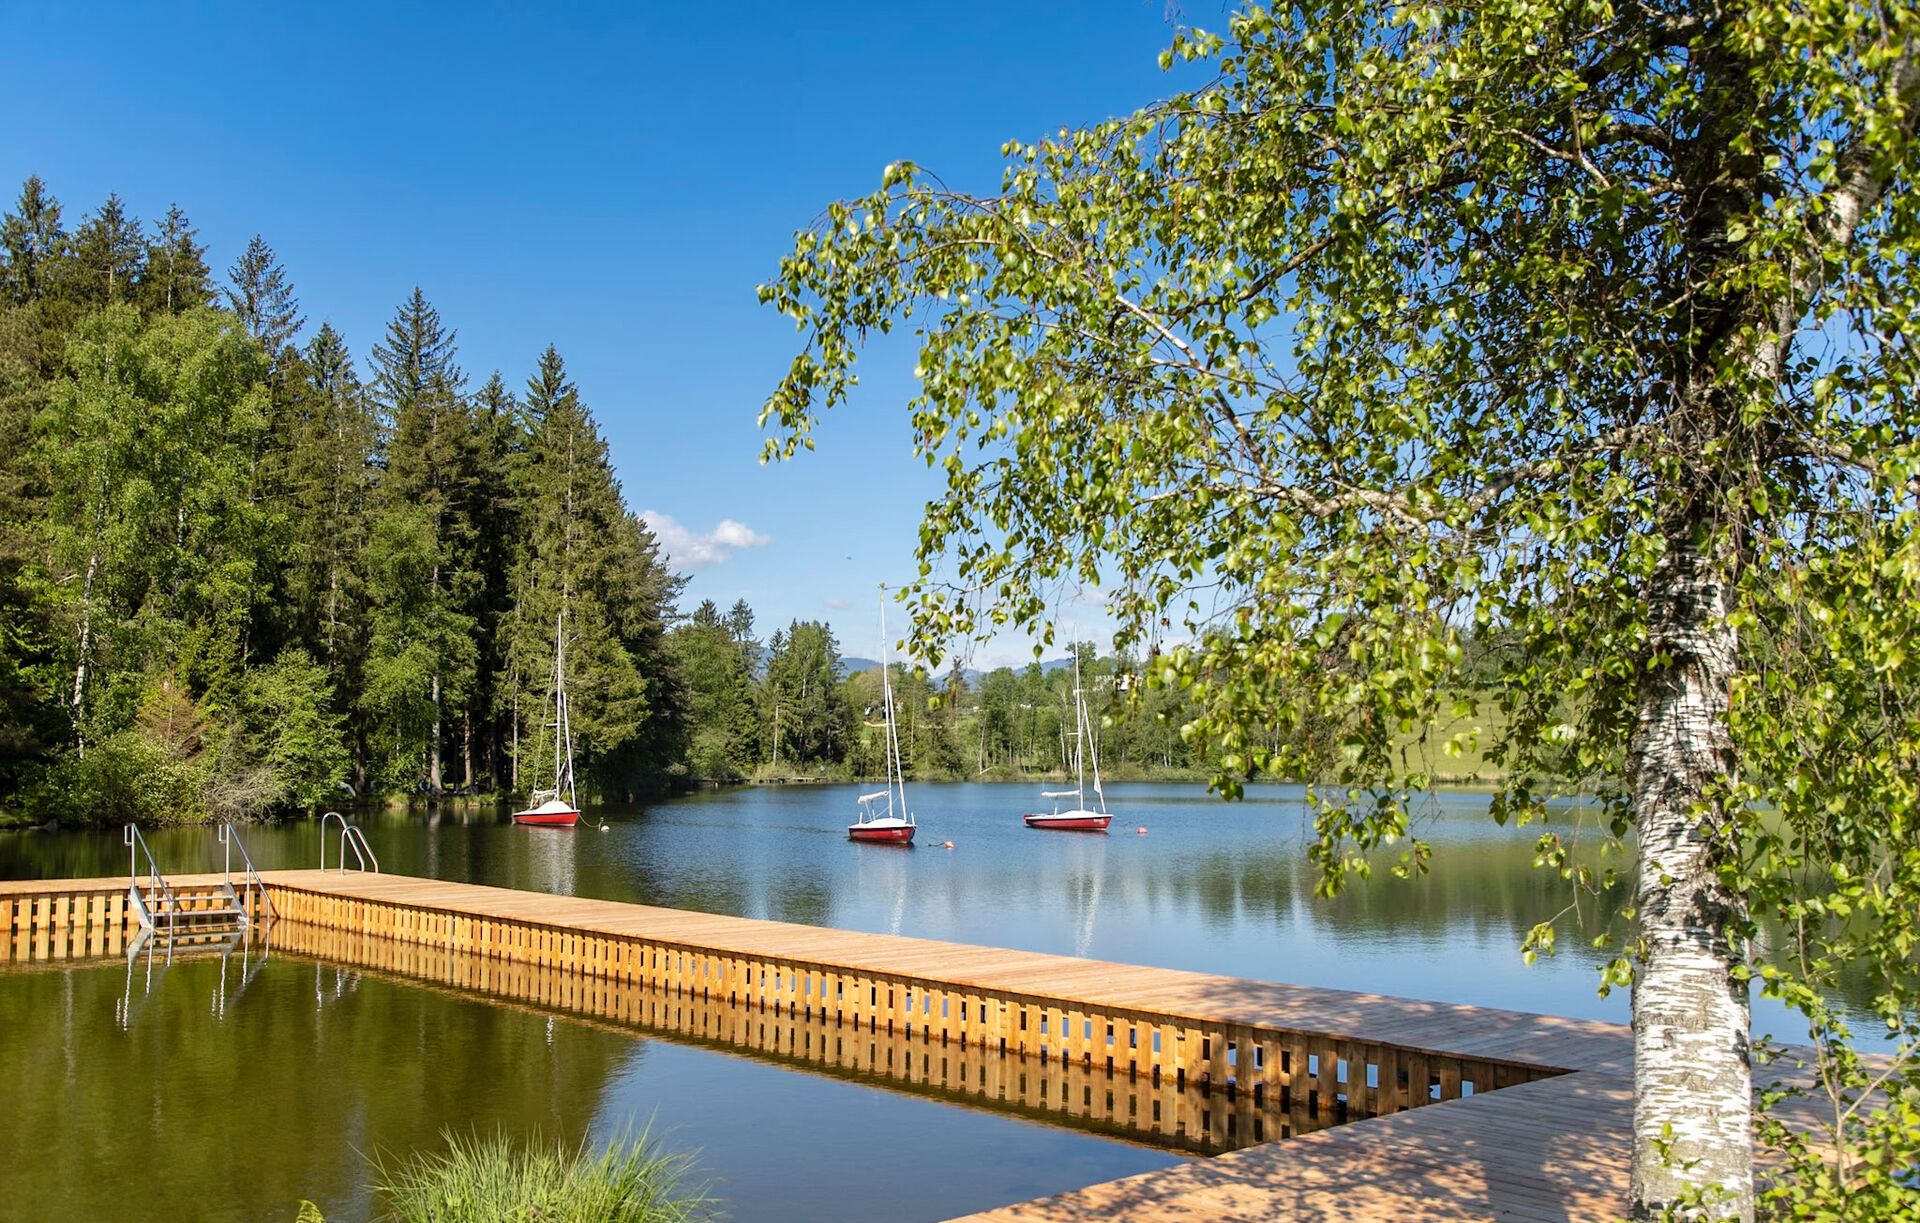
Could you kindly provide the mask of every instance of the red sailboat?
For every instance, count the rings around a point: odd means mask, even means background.
[[[514,813],[512,818],[516,824],[540,827],[575,827],[580,817],[575,789],[568,702],[564,684],[564,609],[556,618],[556,643],[554,680],[555,780],[552,790],[535,790],[531,796],[534,800],[547,799],[534,807]]]
[[[1056,800],[1052,813],[1030,813],[1022,816],[1027,827],[1046,830],[1104,832],[1113,818],[1106,810],[1098,768],[1097,747],[1079,678],[1079,664],[1076,654],[1074,695],[1076,712],[1076,727],[1073,737],[1073,755],[1077,786],[1072,790],[1043,792],[1042,797]],[[1086,773],[1090,763],[1092,774],[1092,789],[1099,810],[1090,809],[1086,802]],[[1074,799],[1072,807],[1063,810],[1060,800]]]
[[[917,827],[915,818],[907,805],[903,768],[897,736],[887,659],[887,645],[884,624],[884,589],[883,585],[880,619],[881,628],[880,669],[883,691],[882,704],[887,765],[887,790],[859,796],[859,817],[848,829],[849,840],[911,846]],[[885,801],[884,814],[878,804]]]

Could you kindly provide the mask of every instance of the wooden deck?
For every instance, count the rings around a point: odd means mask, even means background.
[[[976,1216],[1027,1221],[1105,1218],[1499,1220],[1551,1223],[1621,1218],[1626,1213],[1631,1033],[1619,1025],[511,890],[390,875],[281,870],[264,874],[279,917],[299,927],[458,953],[467,963],[528,966],[801,1021],[803,1030],[884,1032],[906,1049],[956,1045],[1121,1083],[1222,1100],[1221,1116],[1248,1105],[1349,1123]],[[77,922],[111,922],[125,879],[0,884],[0,958],[43,958],[46,946],[89,946]],[[1307,1129],[1269,1125],[1274,1135]]]
[[[1059,1223],[1064,1220],[1149,1219],[1185,1223],[1273,1220],[1313,1221],[1390,1220],[1396,1223],[1454,1223],[1495,1219],[1509,1223],[1597,1223],[1625,1218],[1628,1202],[1628,1132],[1631,1108],[1630,1071],[1606,1069],[1581,1072],[1433,1107],[1348,1125],[970,1216],[981,1223]]]
[[[1019,996],[1061,996],[1097,1009],[1178,1015],[1218,1025],[1296,1029],[1358,1044],[1386,1045],[1458,1058],[1505,1062],[1558,1072],[1626,1062],[1631,1057],[1631,1034],[1622,1025],[936,941],[388,875],[308,871],[270,871],[263,874],[277,897],[284,890],[396,904],[415,909],[647,940],[717,953],[859,969],[870,975],[926,980]]]

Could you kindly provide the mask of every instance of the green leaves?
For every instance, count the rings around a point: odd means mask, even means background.
[[[1119,625],[1115,647],[1159,654],[1147,683],[1195,702],[1182,734],[1223,763],[1215,785],[1230,797],[1255,771],[1316,781],[1315,862],[1332,892],[1408,837],[1407,795],[1432,783],[1433,761],[1484,753],[1496,820],[1535,824],[1571,794],[1596,800],[1594,818],[1542,840],[1538,856],[1579,901],[1616,883],[1586,855],[1622,851],[1635,808],[1624,781],[1646,704],[1699,644],[1655,617],[1675,557],[1707,558],[1740,643],[1728,725],[1701,728],[1701,755],[1736,762],[1712,778],[1699,816],[1724,882],[1796,968],[1775,967],[1819,1032],[1838,1033],[1819,1001],[1843,965],[1868,964],[1905,1033],[1919,997],[1912,969],[1849,933],[1863,923],[1910,950],[1912,920],[1885,897],[1805,881],[1807,865],[1835,862],[1907,902],[1914,725],[1915,352],[1920,209],[1906,50],[1920,37],[1920,13],[1904,2],[1869,23],[1845,5],[1771,5],[1670,16],[1586,0],[1503,0],[1488,6],[1322,5],[1235,13],[1226,38],[1183,32],[1160,61],[1212,58],[1217,79],[1134,115],[1009,150],[1001,193],[982,197],[894,175],[798,239],[763,298],[799,325],[802,347],[762,413],[773,458],[809,445],[817,416],[852,395],[858,344],[889,323],[916,320],[918,394],[909,404],[917,447],[947,482],[923,519],[912,648],[923,656],[1006,625],[1044,634],[1063,586],[1099,584]],[[1639,943],[1605,971],[1602,987],[1629,983]],[[1553,947],[1551,923],[1525,949]]]

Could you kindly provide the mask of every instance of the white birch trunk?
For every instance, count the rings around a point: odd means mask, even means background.
[[[75,736],[77,754],[84,759],[86,745],[84,733],[84,699],[90,652],[91,620],[91,594],[98,568],[99,555],[96,551],[89,558],[83,584],[82,608],[78,634],[78,654],[70,707],[70,716]]]
[[[429,755],[429,775],[430,792],[437,796],[442,791],[442,692],[441,675],[436,671],[431,678],[431,696],[433,711]],[[439,567],[437,563],[433,567],[430,588],[437,597],[438,587]],[[436,518],[435,540],[438,545],[438,523]]]
[[[431,696],[434,710],[430,735],[429,766],[430,775],[429,780],[431,793],[438,795],[442,789],[442,756],[441,741],[442,729],[441,706],[441,677],[436,673],[431,680]]]
[[[1730,938],[1729,926],[1742,915],[1738,899],[1722,887],[1715,868],[1730,853],[1724,816],[1709,800],[1715,783],[1729,774],[1735,762],[1727,727],[1730,682],[1736,665],[1737,634],[1726,622],[1727,598],[1721,577],[1688,543],[1673,544],[1654,578],[1650,649],[1670,660],[1644,680],[1629,766],[1637,822],[1639,955],[1632,994],[1635,1056],[1632,1184],[1635,1218],[1652,1218],[1693,1191],[1714,1195],[1705,1219],[1753,1219],[1751,1076],[1747,986],[1732,974],[1747,950]]]

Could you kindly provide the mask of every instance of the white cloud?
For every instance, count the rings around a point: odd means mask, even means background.
[[[849,610],[852,605],[849,600],[842,598],[834,597],[830,597],[824,600],[826,607],[833,610]]]
[[[771,537],[754,531],[745,524],[732,519],[723,519],[710,531],[697,531],[688,528],[669,515],[652,510],[644,510],[640,517],[655,535],[673,565],[691,569],[721,564],[737,551],[766,546],[772,542]]]

